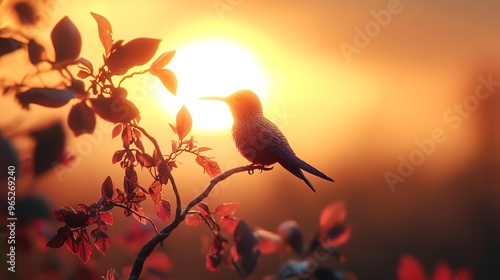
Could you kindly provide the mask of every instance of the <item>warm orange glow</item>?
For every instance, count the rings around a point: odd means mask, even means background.
[[[160,99],[165,109],[169,114],[177,112],[183,104],[187,106],[193,118],[194,129],[211,130],[226,128],[232,124],[230,112],[226,105],[220,102],[197,100],[201,97],[214,96],[226,96],[238,90],[249,89],[256,91],[264,100],[266,91],[266,76],[264,70],[260,65],[257,59],[251,51],[242,46],[232,42],[219,39],[212,39],[199,41],[180,47],[171,63],[167,67],[175,72],[178,79],[178,91],[176,96],[169,94],[159,83]]]

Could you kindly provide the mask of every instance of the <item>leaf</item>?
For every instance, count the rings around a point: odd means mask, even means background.
[[[239,205],[239,203],[225,203],[220,205],[215,209],[215,210],[214,214],[220,216],[230,216],[234,214]]]
[[[34,163],[33,161],[35,175],[39,175],[53,168],[58,160],[63,157],[66,143],[66,137],[62,123],[56,123],[48,127],[31,133],[31,136],[35,139],[36,145],[33,153]]]
[[[138,119],[140,113],[136,106],[130,101],[126,99],[109,97],[110,98],[95,98],[89,99],[95,112],[103,119],[115,123],[128,123],[134,119]]]
[[[108,234],[104,232],[98,231],[100,232],[96,235],[95,244],[96,248],[105,256],[110,247],[110,238]]]
[[[66,240],[70,237],[70,233],[71,233],[70,229],[65,226],[60,228],[59,228],[56,234],[47,242],[46,247],[54,248],[58,248],[65,244]]]
[[[143,218],[145,215],[144,211],[135,203],[131,205],[133,206],[132,207],[135,212],[135,213],[133,212],[132,214],[135,219],[141,223],[145,225],[147,221],[145,220],[147,219]]]
[[[325,241],[324,239],[324,246],[329,246],[336,247],[345,243],[348,241],[351,235],[352,229],[350,226],[338,226],[334,228],[327,234]]]
[[[175,125],[169,123],[169,125],[174,133],[177,134],[177,127],[176,129]]]
[[[240,220],[234,231],[233,236],[242,269],[245,275],[250,275],[256,267],[258,259],[260,255],[259,245],[257,240],[254,235],[250,227],[244,220]]]
[[[106,57],[108,55],[111,50],[112,44],[112,37],[113,33],[111,24],[110,23],[105,17],[95,13],[91,12],[91,14],[94,18],[97,23],[98,27],[98,31],[100,40],[105,50]]]
[[[118,124],[113,128],[112,135],[112,139],[119,135],[120,135],[121,132],[123,128],[123,124],[120,123]]]
[[[340,201],[336,201],[331,203],[324,208],[321,213],[319,222],[320,228],[320,236],[323,240],[326,238],[326,234],[333,228],[344,221],[347,213],[344,202]]]
[[[87,105],[83,100],[82,102],[75,104],[71,109],[68,116],[68,125],[75,135],[77,137],[83,134],[87,133],[92,134],[94,131],[96,124],[96,118],[93,110],[87,106]]]
[[[93,67],[92,63],[88,60],[84,58],[83,59],[82,57],[78,59],[78,62],[84,66],[85,66],[88,71],[88,73],[92,74],[93,72]]]
[[[181,141],[191,130],[192,126],[192,118],[190,114],[185,105],[183,105],[179,111],[176,117],[176,127],[178,136]]]
[[[224,228],[231,234],[233,234],[234,231],[239,222],[239,219],[232,217],[221,217],[219,222],[220,226]]]
[[[201,147],[197,149],[198,154],[199,153],[211,150],[213,150],[212,148],[206,147]]]
[[[206,257],[206,268],[211,271],[216,273],[219,267],[222,262],[222,258],[220,256],[212,254],[207,254]]]
[[[174,56],[176,52],[177,51],[167,51],[169,52],[165,52],[158,57],[151,65],[150,67],[150,71],[153,75],[157,75],[156,73],[157,71],[162,69],[163,68],[171,61]]]
[[[202,166],[207,173],[211,178],[213,178],[221,174],[221,172],[220,168],[216,162],[198,154],[195,160],[200,166]]]
[[[29,109],[29,104],[35,104],[47,107],[55,108],[64,106],[66,104],[72,99],[76,97],[76,93],[71,90],[67,89],[62,90],[58,89],[46,88],[33,88],[28,90],[17,95],[16,97],[21,104],[24,109]]]
[[[123,45],[116,46],[116,49],[110,53],[109,57],[106,60],[106,64],[113,75],[120,75],[124,74],[131,68],[135,66],[139,66],[144,64],[150,60],[155,54],[161,40],[156,39],[146,38],[137,38]]]
[[[24,2],[19,2],[14,5],[14,8],[21,23],[31,25],[33,25],[37,23],[39,18],[38,14],[35,12],[33,7],[30,3]]]
[[[82,41],[81,40],[81,36],[78,30],[71,20],[66,16],[58,22],[51,32],[51,37],[55,52],[56,56],[56,62],[71,61],[77,59],[80,53]]]
[[[287,245],[289,245],[295,253],[301,254],[304,248],[303,237],[302,233],[296,221],[289,220],[281,223],[278,228],[278,233]]]
[[[107,270],[105,280],[117,280],[117,279],[114,274],[115,270],[111,268]]]
[[[141,165],[142,166],[147,168],[155,166],[155,164],[154,160],[149,154],[137,152],[136,155],[137,160]]]
[[[112,213],[108,212],[100,212],[99,215],[100,220],[106,224],[111,225],[113,225],[113,218]]]
[[[400,257],[397,272],[397,280],[426,280],[427,278],[425,274],[424,269],[420,262],[412,256],[408,254],[404,254]]]
[[[91,255],[93,250],[93,247],[91,243],[87,232],[86,229],[82,229],[81,232],[80,237],[79,237],[81,241],[79,242],[77,237],[77,244],[76,249],[77,247],[76,253],[77,255],[83,263],[87,263],[90,258]]]
[[[0,56],[10,53],[22,48],[23,46],[24,45],[20,42],[12,38],[4,38],[0,37]]]
[[[116,151],[113,155],[112,160],[112,164],[114,164],[121,161],[123,159],[124,153],[125,155],[126,150],[120,150]]]
[[[169,220],[171,215],[171,207],[169,201],[162,199],[161,199],[156,203],[157,207],[157,216],[161,219],[165,221]]]
[[[191,226],[196,226],[200,224],[203,221],[201,215],[197,213],[193,213],[191,214],[187,214],[185,218],[185,221],[186,225]]]
[[[171,70],[167,69],[160,69],[155,71],[154,75],[158,77],[168,91],[169,90],[172,94],[176,95],[177,88],[177,84],[178,84],[176,76]]]
[[[34,40],[30,40],[28,44],[28,51],[30,62],[34,65],[35,65],[41,62],[45,57],[45,49]]]
[[[112,180],[110,176],[107,176],[107,177],[103,183],[101,189],[101,194],[105,201],[111,201],[113,197],[114,191],[114,186]]]
[[[259,248],[262,254],[270,254],[276,252],[281,248],[282,244],[282,240],[281,236],[272,232],[264,230],[258,230],[254,232],[254,235],[258,242],[259,246]]]
[[[208,206],[209,205],[204,202],[201,202],[196,205],[196,206],[200,212],[203,216],[208,216],[206,217],[210,216],[210,211]]]

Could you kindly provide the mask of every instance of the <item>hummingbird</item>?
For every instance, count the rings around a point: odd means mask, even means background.
[[[302,171],[303,170],[326,180],[334,182],[334,180],[298,157],[291,148],[286,138],[276,125],[264,116],[262,105],[257,95],[253,92],[249,90],[240,90],[226,97],[205,97],[199,99],[206,100],[218,100],[227,103],[232,114],[234,122],[232,128],[232,135],[237,148],[242,155],[253,164],[257,165],[268,166],[277,162],[292,174],[301,179],[315,192],[317,191]]]

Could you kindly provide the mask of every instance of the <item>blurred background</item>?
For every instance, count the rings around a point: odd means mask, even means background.
[[[278,165],[272,172],[235,175],[216,188],[205,202],[214,207],[225,202],[241,203],[235,216],[244,218],[250,225],[274,231],[283,220],[296,220],[307,239],[318,230],[319,213],[330,201],[345,201],[348,215],[346,222],[353,227],[351,239],[339,249],[346,257],[345,264],[329,263],[332,267],[352,272],[362,279],[395,279],[400,255],[407,253],[419,259],[429,277],[437,263],[444,261],[453,269],[469,267],[477,279],[500,279],[500,125],[498,93],[500,89],[500,1],[325,1],[244,0],[238,1],[78,1],[54,0],[33,2],[40,18],[34,37],[50,46],[50,29],[67,14],[79,29],[83,42],[81,55],[98,65],[102,60],[102,50],[92,12],[105,16],[112,24],[114,38],[128,40],[139,37],[162,38],[158,53],[177,49],[171,68],[179,77],[179,95],[175,97],[164,89],[159,81],[143,76],[126,82],[130,98],[141,111],[141,124],[168,150],[174,135],[168,125],[175,122],[175,115],[182,104],[186,104],[194,117],[193,135],[200,145],[214,148],[207,155],[214,156],[223,171],[247,163],[234,146],[230,130],[231,118],[227,107],[193,100],[193,96],[225,96],[238,89],[249,88],[258,92],[262,99],[265,115],[276,123],[287,137],[296,154],[334,179],[334,184],[309,175],[318,192],[313,194],[303,183]],[[19,252],[17,279],[46,267],[49,260],[51,270],[77,275],[84,269],[77,258],[66,250],[45,248],[44,233],[50,237],[61,224],[44,214],[64,206],[95,202],[100,196],[100,186],[108,174],[119,183],[124,171],[111,163],[111,156],[122,146],[119,139],[111,139],[112,124],[99,120],[94,134],[75,137],[68,131],[66,150],[76,156],[70,167],[58,167],[36,178],[20,173],[17,182],[18,213],[27,212],[25,222],[34,211],[49,223],[28,226],[24,250]],[[209,231],[205,226],[189,227],[182,225],[167,240],[163,250],[169,258],[167,277],[174,279],[237,279],[237,273],[225,267],[215,274],[204,269]],[[115,224],[109,228],[112,249],[104,257],[95,251],[88,266],[103,276],[110,266],[118,270],[131,263],[139,248],[152,233],[150,226],[146,227],[114,210]],[[0,130],[25,159],[30,157],[30,143],[20,134],[66,116],[70,106],[54,109],[32,106],[30,111],[23,111],[11,95],[0,98]],[[189,155],[184,155],[174,172],[184,203],[195,197],[211,180]],[[262,257],[251,279],[260,279],[276,272],[289,255],[278,254]],[[26,54],[13,54],[0,58],[0,74],[4,77],[21,76]],[[13,0],[0,3],[0,28],[14,24]],[[229,59],[216,48],[235,44],[242,54]],[[209,122],[222,125],[198,125],[213,112],[223,112]],[[142,171],[139,179],[145,187],[151,182],[147,171]],[[146,213],[155,211],[149,200],[143,204]],[[173,193],[165,188],[164,196],[173,201]],[[201,52],[196,59],[188,59]]]

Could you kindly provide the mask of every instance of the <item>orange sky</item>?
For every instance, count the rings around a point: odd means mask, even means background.
[[[485,105],[495,102],[498,109],[498,97],[492,96],[455,131],[442,115],[472,93],[478,84],[477,76],[493,75],[493,80],[499,80],[500,46],[500,1],[494,1],[337,1],[284,1],[244,0],[222,12],[214,7],[214,3],[227,1],[76,1],[54,0],[54,6],[47,11],[50,27],[67,14],[80,30],[83,40],[82,56],[94,61],[101,61],[101,48],[91,11],[105,16],[113,24],[114,38],[128,40],[138,37],[162,38],[159,51],[179,50],[196,41],[214,38],[226,40],[241,45],[254,55],[265,72],[267,90],[264,106],[265,114],[279,124],[297,154],[336,180],[334,184],[309,176],[319,191],[314,194],[280,167],[271,172],[250,176],[238,174],[209,200],[215,202],[242,201],[240,216],[247,216],[251,223],[271,228],[282,220],[290,218],[309,225],[318,223],[307,213],[317,213],[326,203],[339,198],[351,201],[358,228],[378,229],[383,236],[392,225],[401,224],[423,205],[435,188],[453,189],[446,181],[467,169],[478,154],[482,136],[480,123],[484,123]],[[80,155],[78,165],[65,173],[61,182],[53,174],[37,182],[38,191],[59,197],[55,206],[79,203],[83,197],[89,201],[99,196],[98,189],[105,177],[111,174],[118,182],[122,171],[118,166],[110,166],[112,153],[121,146],[118,140],[110,140],[109,127],[99,121],[97,136],[83,136],[71,140],[70,150],[91,142],[92,149],[88,155]],[[393,194],[385,181],[384,171],[398,172],[399,156],[408,157],[416,148],[415,141],[430,137],[436,128],[442,128],[448,137],[406,183],[399,184]],[[165,112],[157,95],[169,93],[150,92],[151,97],[137,102],[142,118],[141,124],[169,148],[172,136],[168,123],[174,122],[173,112]],[[196,130],[194,136],[202,145],[214,148],[213,154],[223,169],[247,163],[238,153],[232,142],[229,128],[211,132]],[[186,200],[209,181],[190,157],[181,158],[178,180]],[[374,28],[366,44],[355,44],[360,37],[357,27],[366,34],[366,28]],[[347,58],[341,47],[347,44],[358,50]],[[373,15],[386,14],[391,14],[383,27]],[[144,81],[140,78],[129,87],[139,88]],[[48,31],[39,34],[40,40],[50,38]],[[258,219],[270,212],[276,213],[264,221]],[[457,221],[451,227],[461,229],[462,222]],[[404,226],[393,226],[398,230],[412,230]],[[219,84],[225,82],[224,76],[220,76]],[[288,115],[287,119],[279,119],[282,114]],[[275,209],[266,208],[274,202]],[[395,214],[400,210],[408,216]],[[445,198],[453,195],[439,193]]]

